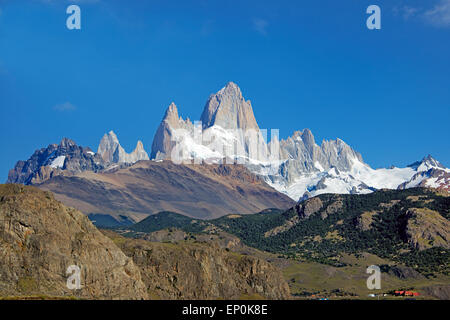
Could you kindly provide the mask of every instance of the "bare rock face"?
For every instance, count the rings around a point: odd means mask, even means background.
[[[369,211],[362,213],[356,220],[356,226],[359,230],[366,231],[370,230],[372,228],[373,218],[374,216],[378,214],[378,212],[376,211]]]
[[[428,295],[436,298],[442,300],[450,300],[450,285],[446,284],[441,285],[429,286],[422,288],[423,292]]]
[[[281,159],[287,159],[285,163],[281,166],[279,171],[280,175],[284,177],[288,183],[294,181],[303,174],[324,171],[333,167],[338,171],[347,171],[351,169],[352,165],[352,160],[356,159],[363,163],[362,156],[340,139],[332,140],[324,140],[320,146],[316,144],[313,134],[308,128],[301,131],[296,131],[292,137],[280,141]]]
[[[18,161],[14,168],[9,173],[7,183],[35,184],[46,180],[54,176],[62,174],[75,174],[84,171],[90,171],[97,172],[101,170],[105,167],[105,163],[101,157],[93,152],[90,148],[78,146],[72,139],[63,138],[59,145],[54,144],[50,144],[47,148],[43,148],[35,151],[33,155],[26,161]]]
[[[180,242],[174,243],[154,243],[143,240],[122,238],[118,242],[123,250],[142,270],[143,280],[147,286],[148,291],[151,298],[166,299],[236,299],[249,298],[288,299],[290,295],[289,288],[280,271],[264,260],[251,256],[246,256],[226,251],[218,246],[204,243]]]
[[[295,209],[297,213],[300,218],[307,218],[321,209],[322,209],[323,205],[323,204],[319,197],[315,197],[299,203],[295,206]]]
[[[177,106],[172,102],[166,111],[162,121],[155,134],[152,146],[151,159],[161,160],[170,158],[171,152],[175,144],[175,141],[173,141],[173,131],[181,129],[186,130],[187,133],[191,134],[194,130],[194,126],[189,119],[183,120],[181,116],[179,116]]]
[[[148,154],[145,151],[142,142],[138,141],[135,149],[132,153],[128,154],[123,148],[120,144],[118,139],[116,135],[113,131],[111,131],[104,135],[100,142],[97,152],[107,164],[119,163],[127,163],[131,164],[141,160],[149,160]]]
[[[229,82],[227,85],[215,94],[211,95],[208,100],[200,119],[202,122],[204,128],[208,128],[214,125],[217,125],[226,129],[237,129],[239,128],[244,130],[251,129],[259,130],[250,101],[245,100],[239,87],[234,82]]]
[[[406,228],[406,234],[408,238],[408,242],[416,249],[423,250],[433,247],[439,247],[450,248],[449,244],[450,242],[450,222],[436,211],[431,210],[427,208],[412,208],[408,210],[407,215],[408,220]]]
[[[54,199],[51,193],[42,191],[34,187],[9,184],[0,186],[0,296],[31,296],[35,295],[53,297],[75,297],[91,299],[145,299],[147,295],[139,270],[135,265],[114,243],[95,228],[85,215],[74,209],[66,207]],[[68,290],[66,270],[71,264],[81,268],[81,290]]]

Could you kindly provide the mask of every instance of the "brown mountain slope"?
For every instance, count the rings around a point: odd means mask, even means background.
[[[258,177],[252,174],[245,168],[239,165],[176,165],[169,161],[158,162],[152,161],[140,161],[132,166],[103,173],[83,172],[73,176],[56,176],[39,185],[39,188],[54,192],[57,199],[70,206],[74,207],[87,214],[92,213],[109,214],[114,216],[123,215],[130,217],[138,221],[150,214],[162,211],[171,211],[187,215],[196,218],[213,218],[232,213],[254,213],[267,208],[277,208],[284,209],[294,205],[293,200],[270,187]]]
[[[214,242],[180,241],[173,243],[163,243],[151,242],[141,239],[135,239],[125,238],[110,231],[103,231],[107,236],[111,237],[127,256],[132,257],[135,264],[141,268],[143,280],[147,286],[150,297],[154,299],[240,299],[251,298],[290,299],[290,293],[288,285],[283,278],[281,271],[264,260],[250,255],[244,255],[234,252],[228,252]]]
[[[8,184],[0,186],[0,296],[28,296],[32,295],[65,297],[72,296],[87,299],[140,299],[147,298],[147,293],[138,268],[114,243],[95,228],[85,215],[74,209],[66,207],[54,199],[52,194],[33,187]],[[81,268],[81,290],[68,290],[66,283],[67,279],[66,270],[70,265],[76,265]]]

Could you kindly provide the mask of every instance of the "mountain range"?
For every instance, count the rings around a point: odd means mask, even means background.
[[[108,219],[117,223],[126,223],[141,220],[149,215],[162,211],[171,211],[187,215],[194,218],[209,219],[232,213],[253,213],[271,207],[287,209],[294,203],[289,197],[278,192],[265,183],[262,178],[252,174],[244,167],[240,165],[176,165],[169,161],[140,161],[132,165],[96,173],[88,171],[69,176],[59,175],[36,185],[41,189],[51,191],[55,194],[56,199],[89,215],[101,225],[101,219]]]
[[[450,190],[450,170],[430,156],[403,168],[397,167],[374,169],[364,162],[363,157],[341,139],[324,140],[319,146],[309,128],[294,132],[292,136],[280,140],[277,134],[271,134],[271,139],[267,143],[267,132],[259,128],[253,112],[251,101],[245,99],[239,87],[231,81],[223,88],[209,97],[198,122],[182,118],[175,103],[170,103],[154,136],[150,158],[144,148],[142,142],[138,141],[135,150],[130,153],[125,152],[113,130],[102,137],[96,153],[88,147],[77,146],[74,141],[64,138],[59,145],[53,144],[36,151],[27,161],[19,161],[9,173],[7,182],[38,185],[45,189],[54,191],[61,200],[87,213],[108,213],[128,216],[145,212],[153,213],[159,210],[170,210],[196,217],[211,217],[236,211],[247,212],[273,206],[284,209],[292,203],[276,193],[281,193],[296,201],[326,193],[349,194],[365,194],[381,189],[402,189],[421,186]],[[215,169],[208,168],[208,164],[223,165],[233,172],[242,172],[244,177],[250,177],[241,169],[230,169],[237,163],[259,179],[247,179],[244,184],[232,173],[236,194],[226,192],[233,200],[225,202],[215,201],[204,185],[201,191],[195,183],[185,183],[186,175],[194,180],[209,177]],[[216,171],[213,176],[215,195],[226,193],[220,178],[216,179]],[[150,189],[130,188],[129,179],[135,179]],[[158,184],[165,187],[179,183],[180,189],[157,189]],[[104,200],[92,201],[93,196],[84,190],[100,193],[97,198]],[[188,193],[198,204],[182,200]],[[250,194],[260,194],[258,200],[253,199],[243,200]],[[169,161],[183,165],[182,169],[169,165]],[[262,190],[271,194],[271,199],[261,195]],[[177,193],[169,196],[163,192],[168,190]],[[263,189],[253,189],[254,181]],[[193,213],[197,205],[199,214]],[[139,171],[142,177],[135,175]],[[190,174],[200,175],[194,178]],[[191,192],[185,192],[189,186]]]
[[[252,172],[263,177],[266,182],[277,190],[286,194],[296,201],[301,198],[306,198],[325,193],[362,194],[385,188],[392,189],[420,186],[448,189],[450,171],[430,156],[425,157],[420,161],[404,168],[373,169],[363,161],[361,154],[354,150],[341,139],[323,141],[320,146],[316,143],[313,133],[308,129],[294,132],[292,136],[281,140],[275,135],[268,144],[255,119],[250,101],[245,100],[239,87],[231,82],[218,92],[210,96],[204,108],[200,121],[203,137],[207,137],[206,142],[195,138],[195,125],[189,120],[183,120],[178,114],[178,110],[174,103],[169,107],[154,138],[151,155],[158,159],[173,159],[172,155],[180,156],[186,162],[204,161],[213,163],[226,161],[230,158],[236,162],[240,160]],[[257,131],[253,140],[253,153],[245,133],[252,130]]]
[[[450,239],[449,210],[450,170],[429,155],[404,168],[373,169],[364,161],[362,155],[340,139],[322,141],[319,146],[309,128],[294,132],[291,137],[279,140],[277,132],[270,132],[271,138],[267,143],[267,132],[259,128],[250,101],[245,99],[239,87],[231,82],[207,100],[199,121],[182,118],[176,105],[170,104],[155,134],[149,157],[140,140],[132,152],[126,153],[113,130],[101,137],[97,151],[79,145],[67,138],[34,152],[28,160],[18,162],[8,175],[8,184],[0,186],[0,260],[9,262],[0,264],[0,297],[35,297],[97,299],[262,299],[315,298],[319,295],[338,298],[367,297],[366,270],[369,265],[379,265],[383,275],[383,295],[400,288],[416,288],[424,298],[450,299],[449,279]],[[66,267],[80,263],[84,275],[82,289],[74,293],[65,286]]]

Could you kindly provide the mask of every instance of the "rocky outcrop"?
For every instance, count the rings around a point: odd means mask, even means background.
[[[97,230],[84,214],[74,209],[66,207],[54,199],[51,193],[42,191],[34,187],[8,184],[0,186],[0,296],[75,297],[86,299],[143,299],[148,297],[138,268],[112,241]],[[81,269],[81,289],[70,290],[67,286],[67,267],[75,265]]]
[[[203,128],[208,128],[217,125],[225,129],[244,129],[242,130],[252,129],[259,130],[250,101],[245,100],[239,87],[234,82],[229,82],[227,85],[216,93],[210,96],[205,106],[202,114],[200,118],[202,122]]]
[[[189,134],[193,134],[194,127],[189,119],[183,120],[181,116],[179,116],[177,106],[172,102],[166,111],[162,121],[159,126],[155,134],[152,145],[151,159],[161,160],[166,159],[170,159],[172,150],[176,143],[174,135],[174,130],[183,130]]]
[[[418,279],[422,280],[426,277],[412,268],[400,265],[396,265],[394,266],[389,266],[388,273],[389,274],[404,280]]]
[[[280,271],[264,260],[251,256],[247,256],[225,250],[216,245],[184,241],[173,244],[169,243],[154,243],[143,240],[119,238],[111,233],[106,233],[117,242],[125,253],[141,268],[144,281],[147,287],[150,297],[156,299],[234,299],[253,298],[286,299],[290,297],[289,288]]]
[[[407,218],[406,233],[409,243],[415,248],[419,250],[423,250],[434,247],[441,247],[449,249],[450,247],[450,222],[439,213],[439,212],[431,210],[427,208],[412,208],[407,211],[406,216]]]
[[[111,131],[104,135],[101,140],[97,152],[107,164],[115,164],[125,163],[132,164],[138,161],[143,160],[149,160],[148,155],[144,149],[142,142],[139,140],[134,151],[130,154],[126,153],[122,146],[120,144],[118,139],[116,135],[113,131]]]
[[[264,237],[266,238],[278,235],[279,234],[287,231],[292,228],[300,222],[300,218],[299,215],[295,215],[295,216],[287,220],[283,225],[279,226],[276,227],[264,233]]]
[[[52,144],[45,148],[35,151],[33,155],[26,161],[18,161],[14,168],[9,173],[7,183],[35,184],[40,183],[54,176],[62,174],[70,175],[85,171],[90,171],[97,172],[103,169],[106,165],[101,157],[93,152],[90,148],[78,146],[72,139],[63,138],[59,145]]]
[[[299,203],[295,206],[295,209],[297,213],[300,218],[308,218],[308,217],[322,209],[323,205],[323,203],[319,197],[315,197]]]
[[[277,175],[282,177],[288,185],[296,182],[297,179],[305,175],[323,172],[334,168],[335,174],[339,175],[339,171],[348,171],[352,168],[354,159],[363,162],[361,155],[355,151],[343,141],[339,138],[335,140],[324,140],[320,146],[316,144],[315,139],[312,133],[308,128],[303,130],[294,132],[293,136],[286,139],[282,139],[279,143],[280,147],[280,158],[285,160],[278,170]]]
[[[441,285],[427,286],[420,289],[424,292],[424,294],[431,296],[440,300],[450,300],[450,285],[446,284]]]
[[[369,211],[362,213],[356,220],[356,227],[362,231],[367,231],[371,229],[373,221],[373,217],[379,213],[376,211]]]

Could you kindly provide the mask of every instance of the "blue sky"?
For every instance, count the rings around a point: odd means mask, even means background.
[[[111,129],[116,132],[122,145],[129,153],[140,138],[149,154],[154,133],[168,105],[174,100],[182,116],[198,120],[209,95],[223,87],[229,81],[236,82],[253,105],[260,128],[279,129],[282,137],[290,136],[293,131],[310,127],[317,140],[341,138],[362,154],[365,161],[375,168],[392,165],[405,166],[430,153],[446,165],[450,165],[449,131],[450,95],[450,0],[420,1],[385,0],[231,1],[165,1],[44,0],[16,1],[0,0],[0,99],[1,115],[0,138],[0,181],[6,181],[8,170],[20,159],[25,160],[37,149],[70,137],[79,144],[96,149],[103,134]],[[66,29],[66,7],[73,2],[81,6],[82,30]],[[382,12],[382,30],[366,29],[366,8],[371,4],[380,5]]]

